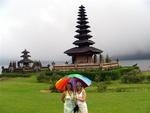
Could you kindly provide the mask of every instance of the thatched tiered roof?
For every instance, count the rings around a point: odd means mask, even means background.
[[[78,29],[76,31],[78,34],[74,36],[74,37],[79,40],[74,41],[73,44],[77,46],[77,47],[72,48],[64,52],[64,53],[69,55],[70,56],[77,54],[89,54],[87,53],[97,54],[102,53],[102,50],[92,47],[91,45],[95,44],[96,43],[91,40],[88,40],[93,37],[88,33],[91,32],[88,28],[90,28],[90,26],[86,24],[90,23],[86,20],[89,18],[86,18],[87,14],[86,16],[85,8],[82,4],[79,8],[79,14],[78,16],[80,17],[76,18],[79,20],[77,21],[78,25],[76,26]]]
[[[33,63],[33,61],[28,58],[32,56],[29,55],[27,54],[31,52],[29,52],[25,49],[22,53],[24,54],[20,57],[22,57],[24,58],[17,63],[21,63],[26,64]]]

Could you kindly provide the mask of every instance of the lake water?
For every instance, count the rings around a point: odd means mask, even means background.
[[[142,71],[150,71],[150,59],[148,60],[124,60],[120,61],[120,65],[125,66],[131,66],[135,64],[137,64],[140,68]]]
[[[142,71],[150,71],[150,59],[148,60],[122,60],[120,61],[120,65],[125,66],[131,66],[135,64],[137,64],[140,68]],[[1,72],[1,66],[8,67],[8,64],[0,64],[0,74]],[[50,64],[50,62],[42,62],[42,65],[47,66],[47,64]]]

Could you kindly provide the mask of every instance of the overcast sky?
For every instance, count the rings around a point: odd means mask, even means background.
[[[31,52],[32,59],[41,60],[67,60],[69,57],[63,53],[66,50],[75,46],[71,43],[75,40],[74,35],[76,35],[75,30],[78,8],[82,3],[86,8],[87,13],[89,20],[90,30],[93,32],[89,33],[94,36],[91,40],[97,43],[94,46],[104,51],[104,54],[108,54],[111,56],[128,55],[133,54],[137,52],[141,52],[145,53],[150,52],[150,0],[0,0],[0,58],[11,59],[19,59],[22,50],[26,49],[25,48]]]

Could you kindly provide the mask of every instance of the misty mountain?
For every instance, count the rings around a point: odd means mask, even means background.
[[[114,59],[119,58],[121,60],[128,60],[141,59],[150,59],[150,52],[148,53],[143,53],[145,52],[141,53],[143,52],[138,52],[133,54],[129,54],[122,56],[121,55],[119,56],[120,55],[111,57]]]

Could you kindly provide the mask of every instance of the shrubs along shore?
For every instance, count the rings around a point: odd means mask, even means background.
[[[70,74],[77,73],[83,75],[87,77],[93,81],[97,82],[99,81],[103,81],[101,82],[112,80],[116,80],[120,79],[122,83],[141,83],[145,81],[145,80],[150,81],[150,75],[146,75],[146,77],[139,69],[139,67],[135,66],[128,66],[126,67],[120,67],[115,69],[109,70],[88,70],[82,71],[80,70],[63,71],[54,71],[44,70],[40,72],[38,72],[37,77],[38,82],[45,82],[49,83],[51,81],[56,81],[61,78],[65,76]],[[5,77],[29,77],[34,73],[2,73],[1,75],[0,73],[0,78]]]
[[[65,76],[70,74],[77,73],[83,75],[87,77],[93,81],[102,81],[113,80],[117,80],[121,78],[122,76],[123,75],[127,73],[132,71],[133,70],[140,70],[138,69],[140,68],[131,66],[129,67],[122,67],[111,70],[90,70],[80,71],[76,70],[68,71],[49,71],[41,72],[37,78],[38,81],[41,82],[46,82],[50,81],[50,79],[56,78],[54,79],[59,79]]]
[[[50,89],[55,92],[56,91],[55,86],[56,81],[65,76],[73,73],[77,73],[85,76],[92,80],[96,87],[98,92],[102,92],[107,91],[107,88],[112,81],[120,81],[120,83],[127,84],[132,84],[139,83],[150,82],[150,75],[146,75],[141,72],[138,67],[134,66],[129,66],[131,67],[122,67],[111,70],[104,71],[100,70],[93,70],[79,71],[75,70],[69,71],[51,71],[41,72],[37,77],[38,82],[45,82],[50,83]],[[117,89],[117,91],[125,91],[125,89],[119,88],[121,89]]]
[[[112,81],[118,81],[121,83],[125,84],[146,83],[150,83],[150,76],[149,74],[145,74],[139,70],[139,68],[135,66],[129,66],[127,67],[120,67],[115,69],[109,70],[89,70],[81,71],[77,70],[67,71],[52,71],[44,70],[35,74],[33,73],[4,73],[0,75],[1,80],[3,80],[3,78],[21,77],[29,77],[33,75],[37,75],[36,76],[38,82],[46,83],[50,84],[49,87],[52,92],[56,92],[55,85],[56,81],[65,76],[73,73],[77,73],[85,76],[92,80],[94,85],[95,86],[97,87],[97,91],[100,92],[106,91],[109,84],[111,84]],[[126,89],[121,89],[123,88],[116,90],[118,91],[123,91]]]

